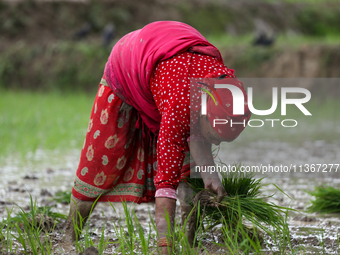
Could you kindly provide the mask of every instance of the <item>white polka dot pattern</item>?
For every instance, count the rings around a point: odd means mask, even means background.
[[[180,180],[181,174],[181,169],[184,158],[184,152],[189,150],[187,140],[190,135],[190,79],[204,77],[211,73],[215,73],[220,75],[228,72],[228,68],[222,63],[213,57],[196,53],[184,52],[158,64],[155,69],[150,82],[150,87],[158,109],[162,117],[158,139],[157,149],[158,171],[154,181],[157,189],[166,188],[176,189]],[[198,118],[198,112],[196,118]]]

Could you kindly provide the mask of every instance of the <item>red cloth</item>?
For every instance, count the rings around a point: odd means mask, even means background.
[[[138,117],[137,110],[123,102],[107,85],[104,78],[101,82],[91,115],[90,123],[82,152],[75,182],[72,193],[77,198],[81,200],[94,200],[101,194],[99,201],[110,201],[115,202],[123,200],[132,201],[139,203],[153,201],[156,189],[165,191],[160,192],[159,196],[167,196],[166,191],[172,199],[174,194],[165,189],[176,190],[180,180],[190,173],[190,167],[194,165],[189,153],[188,142],[191,136],[197,136],[203,139],[200,133],[200,127],[198,121],[199,112],[191,116],[190,111],[190,78],[203,78],[210,74],[219,75],[232,72],[218,59],[210,56],[189,52],[184,52],[159,63],[156,67],[150,81],[150,87],[157,109],[161,116],[160,130],[157,142],[154,136],[144,124],[139,129],[135,128]],[[195,117],[195,133],[190,133],[190,117]]]
[[[203,78],[212,73],[216,74],[217,76],[232,72],[218,59],[210,56],[194,53],[186,52],[177,55],[169,59],[158,64],[151,79],[150,86],[157,108],[162,116],[158,138],[157,150],[158,170],[154,183],[157,189],[166,188],[176,189],[182,176],[190,172],[182,173],[181,169],[185,156],[184,152],[189,151],[188,144],[191,136],[202,140],[204,139],[200,133],[200,127],[198,121],[200,108],[195,112],[190,111],[190,80],[193,78]],[[195,127],[193,133],[190,129],[190,120],[192,117],[192,123]]]
[[[155,188],[153,180],[157,170],[156,145],[157,140],[146,128],[144,138],[142,134],[143,129],[136,129],[135,127],[138,116],[136,109],[126,104],[116,95],[112,91],[107,85],[105,79],[102,79],[94,104],[92,111],[84,145],[81,154],[80,162],[77,171],[72,193],[77,199],[94,201],[97,197],[101,195],[99,201],[121,202],[122,200],[140,203],[154,201]]]
[[[161,116],[157,109],[153,99],[153,96],[150,90],[150,78],[157,63],[167,59],[190,48],[192,51],[199,52],[216,57],[222,63],[222,58],[220,53],[216,47],[211,44],[194,28],[184,23],[173,21],[159,21],[151,23],[139,30],[134,31],[126,35],[118,41],[113,48],[105,68],[105,74],[108,84],[117,95],[127,103],[135,107],[141,116],[143,121],[150,129],[153,133],[157,134],[160,128]]]
[[[251,116],[251,113],[248,107],[247,95],[242,82],[235,78],[231,78],[218,79],[214,79],[214,84],[227,84],[234,85],[242,91],[242,95],[244,100],[244,115],[233,115],[233,98],[232,94],[230,90],[225,88],[217,88],[216,93],[212,92],[214,95],[218,94],[219,98],[215,98],[216,104],[211,97],[208,97],[207,104],[207,115],[210,122],[214,129],[220,136],[224,138],[228,141],[232,141],[237,138],[246,126]],[[222,119],[221,123],[224,123],[224,120],[228,121],[228,123],[222,124],[217,124],[213,125],[215,119]],[[220,97],[221,103],[219,100]]]

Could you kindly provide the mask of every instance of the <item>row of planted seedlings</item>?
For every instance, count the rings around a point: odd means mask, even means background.
[[[274,251],[284,255],[287,251],[292,254],[301,252],[294,249],[290,241],[290,235],[287,221],[289,208],[281,207],[267,201],[268,196],[262,196],[260,189],[262,179],[256,179],[253,175],[236,171],[235,173],[222,173],[222,182],[228,196],[224,197],[221,202],[216,203],[216,195],[204,189],[203,179],[190,178],[186,181],[194,190],[196,195],[192,202],[193,209],[191,213],[197,213],[197,228],[195,241],[192,248],[186,236],[186,227],[181,225],[179,221],[175,221],[175,230],[167,234],[173,245],[173,254],[201,254],[204,250],[207,255],[212,244],[229,254],[250,253],[258,254],[264,251]],[[7,209],[7,218],[1,222],[0,231],[1,249],[2,253],[33,254],[53,254],[59,245],[53,243],[54,232],[60,223],[66,219],[65,215],[53,212],[53,207],[39,207],[35,201],[30,196],[30,212],[25,212],[23,208],[19,207],[19,213],[12,217],[13,210]],[[89,247],[93,246],[97,248],[99,254],[158,254],[157,241],[157,230],[152,215],[147,227],[139,221],[135,211],[123,201],[124,214],[120,216],[118,221],[112,221],[114,239],[113,237],[105,233],[105,223],[100,231],[101,236],[94,238],[88,223],[80,227],[83,229],[81,237],[74,244],[76,252],[82,252]],[[332,212],[336,211],[334,207],[340,208],[340,191],[327,186],[326,190],[320,188],[311,195],[325,195],[313,201],[312,208],[323,209],[325,204],[333,206]],[[57,202],[70,202],[70,192],[61,192],[54,197]],[[108,246],[115,248],[107,251]],[[278,192],[282,192],[277,186]],[[82,218],[80,222],[86,222]]]
[[[66,220],[66,215],[60,213],[54,212],[52,207],[39,207],[37,204],[37,200],[34,200],[30,194],[30,209],[27,213],[22,207],[18,206],[19,212],[13,216],[14,207],[10,209],[6,207],[7,217],[1,221],[0,226],[0,251],[3,254],[31,254],[35,255],[42,254],[53,254],[53,241],[51,233],[56,229],[57,224],[61,223],[62,220]]]

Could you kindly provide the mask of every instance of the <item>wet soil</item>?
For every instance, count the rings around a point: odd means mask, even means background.
[[[48,153],[38,150],[35,154],[31,154],[25,161],[8,158],[2,161],[0,168],[1,177],[0,182],[0,214],[2,219],[7,218],[6,209],[14,207],[13,213],[18,211],[17,204],[28,211],[30,195],[37,200],[39,206],[54,206],[53,211],[68,214],[68,205],[54,202],[50,199],[56,192],[70,190],[72,186],[79,155],[79,151],[72,151],[66,154],[59,152]],[[293,248],[306,254],[339,254],[339,246],[340,214],[312,214],[305,212],[312,198],[306,191],[312,191],[315,186],[323,184],[340,188],[340,179],[333,174],[332,178],[308,176],[306,174],[299,177],[268,175],[262,181],[265,185],[262,190],[265,195],[276,194],[268,200],[280,206],[290,207],[295,210],[289,213],[288,223],[291,236],[291,241]],[[307,163],[315,161],[315,156],[310,154],[310,146],[301,146],[293,153],[294,145],[289,143],[265,142],[245,148],[235,146],[232,151],[227,147],[222,147],[219,155],[224,162],[228,162],[229,156],[242,155],[246,164],[258,164],[262,160],[271,159],[271,164],[291,163],[292,159]],[[92,215],[90,221],[90,232],[94,240],[99,240],[101,229],[105,224],[105,235],[113,242],[117,240],[113,230],[113,223],[120,221],[119,217],[124,212],[120,203],[113,203],[116,213],[108,203],[99,203]],[[61,242],[63,231],[64,221],[61,221],[50,236],[53,241],[54,254],[64,254],[75,255],[79,254],[73,245]],[[325,163],[335,161],[340,158],[340,147],[334,143],[322,142],[319,148],[317,158]],[[154,218],[154,203],[140,205],[128,204],[134,207],[140,222],[147,233],[150,216]],[[208,234],[203,243],[210,254],[226,254],[218,245],[213,243],[222,241],[221,234],[218,229]],[[112,254],[115,249],[115,245],[110,243],[104,254]],[[266,243],[263,248],[265,254],[273,254]],[[288,196],[282,193],[271,183],[276,183]],[[177,216],[180,217],[180,209],[178,205],[177,210]],[[265,242],[270,243],[270,240],[265,238]],[[205,254],[204,249],[198,254]],[[96,254],[84,252],[81,254]],[[273,157],[267,155],[278,155]],[[314,147],[319,145],[314,143]]]

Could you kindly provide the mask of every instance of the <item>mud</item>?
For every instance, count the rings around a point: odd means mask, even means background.
[[[83,252],[85,253],[79,253],[79,255],[98,255],[99,253],[99,251],[94,247],[92,246],[88,248]]]
[[[74,174],[76,169],[79,155],[79,151],[63,152],[48,152],[38,151],[31,155],[24,161],[8,158],[0,166],[0,173],[2,177],[0,181],[0,212],[1,218],[7,218],[6,209],[14,207],[13,213],[18,211],[17,204],[27,210],[29,209],[29,194],[36,198],[39,206],[54,206],[53,211],[68,214],[69,205],[53,202],[51,198],[56,192],[70,190],[72,186]],[[296,211],[290,212],[288,220],[292,246],[298,251],[304,251],[304,254],[316,254],[320,253],[339,254],[339,244],[338,235],[340,228],[340,214],[323,215],[319,214],[310,214],[305,211],[310,204],[311,196],[305,191],[312,191],[316,185],[324,184],[340,188],[340,178],[314,178],[314,176],[303,176],[299,178],[291,178],[287,176],[280,177],[269,175],[261,181],[266,185],[262,190],[265,195],[276,194],[269,201],[281,206],[288,206]],[[253,146],[242,147],[234,146],[232,152],[228,146],[222,147],[219,155],[223,161],[228,162],[231,156],[241,155],[248,164],[257,164],[263,159],[271,158],[271,164],[279,164],[290,161],[295,158],[302,162],[310,162],[313,157],[310,153],[311,147],[319,145],[315,142],[306,143],[310,146],[302,146],[294,151],[295,146],[291,143],[283,143],[266,141]],[[113,223],[118,223],[123,213],[123,209],[120,203],[113,203],[116,213],[108,203],[99,203],[90,219],[90,234],[95,241],[100,239],[102,226],[105,225],[105,235],[113,242],[117,241],[113,228]],[[61,221],[50,236],[53,241],[54,254],[67,254],[78,255],[73,244],[61,242],[65,222]],[[133,207],[146,233],[150,222],[150,216],[154,218],[154,203],[140,205],[128,204]],[[317,159],[328,163],[330,159],[335,160],[339,159],[340,149],[337,143],[318,142],[322,149],[319,153]],[[222,242],[221,233],[217,230],[209,233],[202,242],[211,254],[224,254],[220,247],[214,243]],[[264,254],[272,254],[269,248],[270,240],[265,237]],[[115,244],[110,244],[104,254],[111,254],[115,249]],[[282,193],[270,183],[274,183],[288,195]],[[180,210],[178,205],[176,213],[180,221]],[[36,176],[27,180],[24,176]],[[202,249],[198,254],[206,254]],[[332,152],[332,158],[327,152]],[[274,158],[273,155],[282,155]]]

